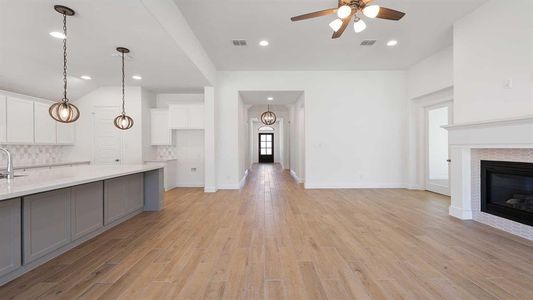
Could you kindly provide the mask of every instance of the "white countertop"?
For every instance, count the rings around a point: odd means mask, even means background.
[[[0,201],[32,194],[64,188],[68,187],[107,179],[164,168],[164,164],[152,163],[148,164],[122,165],[83,165],[66,168],[50,169],[42,169],[30,170],[26,172],[15,171],[15,175],[28,175],[24,177],[18,177],[12,180],[0,179]]]
[[[14,165],[14,169],[17,170],[31,169],[40,168],[52,167],[67,166],[72,166],[85,164],[89,164],[92,162],[88,161],[66,161],[62,162],[58,162],[50,163],[21,165]],[[0,170],[1,172],[5,172],[6,168],[5,166],[0,166]]]

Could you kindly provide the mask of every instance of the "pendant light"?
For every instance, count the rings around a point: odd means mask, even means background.
[[[67,7],[59,5],[55,5],[54,8],[55,10],[63,15],[63,33],[65,38],[63,40],[63,81],[64,85],[63,94],[63,98],[59,101],[50,106],[49,111],[50,116],[55,120],[62,123],[72,123],[79,119],[80,113],[77,107],[69,102],[67,95],[67,26],[66,22],[67,16],[72,16],[76,13],[73,10]]]
[[[275,113],[271,112],[269,109],[269,104],[267,107],[267,111],[262,114],[261,116],[261,120],[263,124],[268,125],[273,125],[276,121],[277,118],[276,117]]]
[[[118,47],[116,50],[121,53],[122,61],[122,113],[114,119],[114,124],[118,129],[125,130],[131,129],[134,123],[133,119],[125,113],[125,83],[124,85],[125,78],[124,63],[125,53],[130,53],[129,49],[122,47]]]

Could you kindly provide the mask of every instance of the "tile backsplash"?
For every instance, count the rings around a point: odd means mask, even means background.
[[[525,162],[533,163],[533,149],[473,149],[471,157],[472,167],[471,165],[472,187],[472,197],[471,199],[472,203],[473,219],[484,224],[503,230],[530,240],[533,240],[533,227],[490,214],[481,212],[481,197],[480,160],[506,161]]]
[[[176,159],[177,157],[177,151],[176,146],[157,146],[157,159],[163,159],[161,160],[170,159]]]
[[[62,162],[62,148],[66,146],[52,145],[0,145],[0,147],[8,149],[11,153],[13,158],[13,162],[15,166],[28,166],[45,164]],[[0,169],[4,169],[6,164],[6,157],[0,152]]]

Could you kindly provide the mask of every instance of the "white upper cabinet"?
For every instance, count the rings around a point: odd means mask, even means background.
[[[56,122],[57,136],[57,144],[62,145],[73,145],[75,142],[75,131],[76,125],[73,123],[64,123]]]
[[[170,104],[169,107],[169,125],[170,129],[204,129],[204,104]]]
[[[6,97],[2,95],[0,95],[0,143],[5,143],[6,141],[6,137],[7,131],[6,132],[7,119],[6,121],[7,116],[6,111]]]
[[[49,116],[49,110],[50,104],[38,102],[34,102],[34,116],[35,114],[34,123],[34,138],[35,144],[55,144],[57,140],[56,125],[57,122]]]
[[[7,125],[7,135],[6,142],[12,144],[34,144],[34,101],[21,99],[8,96],[6,101]]]
[[[186,129],[188,126],[188,106],[186,105],[169,105],[169,122],[168,124],[171,129]]]
[[[75,142],[75,123],[70,123],[66,124],[55,121],[49,114],[49,107],[54,103],[44,99],[28,99],[23,96],[19,97],[13,96],[9,93],[5,94],[0,94],[0,143],[26,145],[34,144],[41,145],[73,145]]]
[[[172,145],[172,133],[169,127],[169,110],[153,109],[151,111],[151,145]]]

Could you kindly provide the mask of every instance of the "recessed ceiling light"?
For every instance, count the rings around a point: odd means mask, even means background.
[[[268,97],[267,100],[272,101],[275,99],[272,97]]]
[[[60,39],[64,39],[67,37],[63,34],[65,33],[59,32],[54,32],[56,31],[48,33],[52,36],[52,37]]]
[[[259,42],[259,45],[265,47],[269,45],[269,42],[267,40],[263,40]]]
[[[82,79],[87,80],[91,80],[92,78],[90,76],[86,75],[83,75],[79,77]]]
[[[387,42],[387,46],[392,47],[397,45],[398,43],[398,41],[396,40],[391,40]]]
[[[134,75],[133,74],[132,79],[136,80],[140,80],[143,78],[139,75]]]

